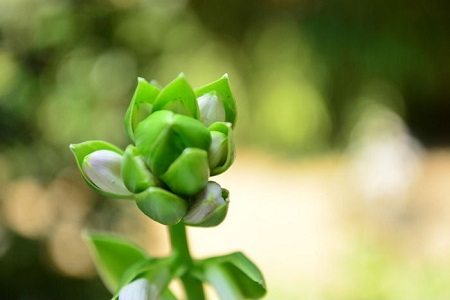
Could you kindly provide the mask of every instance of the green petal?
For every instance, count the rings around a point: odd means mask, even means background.
[[[169,83],[166,87],[162,89],[155,101],[153,109],[155,110],[169,110],[174,112],[180,114],[195,118],[197,119],[199,115],[199,111],[198,106],[195,95],[191,87],[182,73],[176,79]]]
[[[153,109],[153,104],[156,98],[159,93],[159,89],[146,81],[146,80],[142,78],[138,78],[138,84],[124,118],[124,125],[125,131],[130,139],[134,141],[134,132],[138,124],[149,115],[150,115]]]
[[[123,154],[123,151],[111,144],[103,141],[93,140],[95,141],[87,141],[82,143],[76,144],[71,144],[70,148],[74,155],[77,163],[77,165],[83,178],[87,183],[90,187],[100,194],[107,197],[114,198],[132,198],[132,194],[117,194],[106,191],[100,188],[90,180],[83,170],[83,164],[85,157],[92,153],[96,151],[103,150],[107,150],[115,152],[121,155]]]
[[[234,128],[236,120],[236,113],[237,113],[235,101],[230,88],[229,84],[228,75],[226,74],[219,79],[211,83],[205,85],[201,87],[195,89],[195,96],[198,98],[208,93],[215,94],[224,105],[226,116],[226,122],[230,122]]]
[[[193,195],[199,192],[207,184],[209,176],[209,168],[207,154],[205,150],[194,148],[186,148],[182,153],[171,165],[168,169],[167,172],[160,176],[160,177],[174,193],[184,195]]]
[[[84,234],[84,236],[88,244],[96,267],[102,280],[107,288],[113,293],[118,289],[122,277],[130,266],[140,261],[148,259],[148,257],[144,250],[133,244],[125,240],[111,235],[88,232]]]
[[[159,181],[150,171],[145,164],[141,156],[138,156],[135,147],[129,145],[126,149],[123,156],[123,160],[121,173],[123,181],[125,185],[128,189],[134,193],[139,193],[152,186],[159,186]]]
[[[186,213],[188,208],[187,203],[185,200],[161,188],[151,187],[141,193],[136,195],[135,199],[137,205],[142,212],[155,221],[165,225],[173,225],[178,223]]]

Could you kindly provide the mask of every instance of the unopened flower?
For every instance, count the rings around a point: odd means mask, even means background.
[[[121,176],[122,156],[115,152],[108,150],[98,150],[86,156],[84,159],[82,167],[85,174],[95,185],[106,192],[121,195],[131,194],[130,193],[123,183]]]
[[[227,213],[229,200],[228,199],[228,191],[221,188],[221,186],[215,182],[210,181],[202,191],[194,197],[190,208],[188,212],[184,217],[183,220],[185,224],[194,226],[207,227],[215,226],[221,223],[224,219]]]
[[[152,173],[159,177],[173,192],[183,195],[193,195],[199,192],[206,184],[210,175],[207,151],[211,143],[211,136],[209,130],[202,123],[195,119],[190,117],[174,113],[170,111],[162,110],[153,113],[139,124],[135,131],[136,145],[137,151],[143,158],[146,164],[150,169]]]

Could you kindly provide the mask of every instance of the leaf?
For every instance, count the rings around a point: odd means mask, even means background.
[[[90,187],[100,194],[107,197],[112,198],[132,198],[133,195],[131,193],[126,195],[120,195],[108,192],[103,190],[93,183],[86,175],[83,170],[83,162],[86,156],[96,151],[101,150],[109,150],[117,153],[121,155],[124,154],[122,150],[111,144],[103,141],[97,140],[92,141],[87,141],[82,143],[76,144],[72,144],[69,146],[74,155],[80,172],[83,178]]]
[[[236,252],[231,254],[217,257],[209,258],[201,261],[200,264],[203,268],[204,272],[205,280],[211,283],[220,294],[221,290],[223,294],[232,293],[241,294],[243,298],[257,299],[263,297],[266,292],[266,285],[262,274],[255,264],[248,259],[242,252]]]
[[[133,244],[125,240],[112,235],[88,232],[83,235],[87,241],[96,267],[101,278],[105,285],[111,293],[114,293],[117,289],[122,278],[131,265],[138,263],[149,258],[145,251]]]
[[[124,288],[134,281],[140,278],[146,279],[154,290],[160,294],[160,299],[165,300],[172,300],[176,298],[169,289],[168,286],[172,279],[178,276],[185,271],[185,268],[174,265],[174,257],[167,257],[165,258],[153,258],[135,263],[136,264],[130,266],[123,276],[119,286],[112,299],[115,300],[119,297],[123,288]]]
[[[138,84],[134,93],[133,97],[127,110],[125,114],[124,123],[124,127],[125,131],[130,139],[134,142],[134,133],[135,129],[139,123],[141,121],[151,114],[153,106],[153,103],[159,93],[159,89],[142,78],[138,78]]]
[[[170,192],[161,188],[155,187],[151,187],[143,192],[135,196],[136,204],[142,212],[155,221],[165,225],[173,225],[178,223],[186,213],[188,208],[187,202],[185,200]]]

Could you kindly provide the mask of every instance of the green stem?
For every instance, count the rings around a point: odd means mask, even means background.
[[[190,253],[186,231],[185,226],[181,223],[177,224],[169,227],[170,240],[171,242],[173,255],[175,255],[177,261],[180,266],[182,265],[186,267],[187,271],[180,278],[183,284],[186,294],[187,300],[204,300],[205,298],[202,282],[190,274],[193,267],[193,260]]]

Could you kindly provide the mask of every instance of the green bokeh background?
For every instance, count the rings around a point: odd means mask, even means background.
[[[237,101],[239,115],[236,133],[238,147],[262,149],[285,159],[307,158],[330,153],[341,153],[349,144],[354,126],[370,105],[383,106],[401,117],[412,133],[427,149],[450,146],[450,5],[444,0],[423,1],[253,0],[245,1],[165,0],[0,0],[0,196],[5,202],[12,185],[24,183],[26,187],[68,185],[73,189],[70,195],[82,194],[89,203],[77,217],[56,213],[51,224],[40,230],[19,231],[8,225],[4,206],[0,206],[0,299],[107,299],[108,294],[93,274],[83,270],[74,273],[62,270],[52,260],[48,249],[51,233],[69,218],[76,229],[88,226],[116,230],[117,214],[126,215],[126,207],[100,198],[84,188],[67,145],[87,140],[102,139],[122,147],[129,144],[122,128],[122,119],[139,76],[165,85],[183,71],[193,87],[213,81],[227,72]],[[390,256],[375,252],[363,257],[355,256],[354,268],[358,268],[358,259],[367,260],[372,267],[354,287],[332,287],[321,294],[324,298],[353,299],[387,299],[397,295],[395,291],[371,284],[371,276],[377,277],[395,263]],[[415,283],[424,300],[450,297],[450,288],[440,289],[441,295],[425,289],[441,278],[443,271],[430,269],[402,284]],[[300,292],[291,299],[309,296]]]

